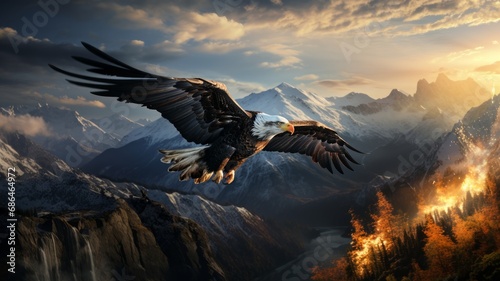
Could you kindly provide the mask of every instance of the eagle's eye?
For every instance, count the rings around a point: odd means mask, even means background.
[[[285,124],[283,122],[277,121],[267,121],[269,122],[265,122],[265,126],[273,126]]]

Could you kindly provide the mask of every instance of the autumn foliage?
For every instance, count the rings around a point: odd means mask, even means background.
[[[461,202],[445,210],[436,210],[426,214],[425,218],[411,221],[400,215],[396,215],[391,204],[381,192],[377,192],[377,201],[368,222],[360,220],[353,211],[351,223],[353,228],[351,247],[346,257],[333,262],[332,267],[316,269],[312,278],[319,281],[334,280],[385,280],[389,281],[406,280],[500,280],[500,239],[499,184],[498,175],[490,175],[483,192],[473,194],[469,191]]]

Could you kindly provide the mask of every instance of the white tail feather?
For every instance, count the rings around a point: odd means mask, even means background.
[[[198,147],[176,150],[159,150],[164,155],[161,160],[164,163],[173,163],[168,169],[168,171],[182,171],[178,179],[182,181],[187,180],[191,178],[197,174],[202,176],[195,179],[195,183],[204,182],[212,176],[213,172],[208,172],[205,162],[201,159],[204,155],[204,150],[209,146],[201,146],[203,147]]]

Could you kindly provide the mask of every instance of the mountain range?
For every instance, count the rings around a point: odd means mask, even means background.
[[[6,108],[0,108],[0,114],[13,117],[27,115],[42,118],[47,126],[48,134],[34,136],[33,140],[40,145],[56,155],[72,167],[77,167],[82,165],[108,148],[117,147],[120,143],[121,139],[132,130],[143,126],[149,123],[149,120],[144,120],[144,124],[133,121],[118,113],[108,116],[100,118],[89,119],[82,116],[76,111],[65,108],[55,107],[48,104],[39,104],[36,106],[13,106]]]
[[[364,165],[354,167],[355,172],[347,171],[342,175],[329,173],[313,163],[307,156],[263,152],[249,159],[237,173],[235,182],[229,186],[219,185],[211,183],[196,185],[191,182],[178,182],[178,174],[165,172],[167,167],[159,161],[158,149],[187,147],[193,145],[186,142],[167,120],[159,119],[143,127],[137,128],[122,138],[121,147],[105,151],[81,168],[89,173],[121,181],[132,181],[157,189],[199,194],[223,204],[234,204],[245,207],[257,214],[272,217],[304,204],[371,186],[387,171],[397,169],[397,161],[384,161],[410,152],[424,142],[432,142],[450,130],[457,120],[455,116],[460,108],[476,106],[488,98],[483,90],[477,91],[478,84],[471,79],[453,82],[441,74],[436,81],[430,84],[430,89],[439,88],[441,96],[453,96],[458,88],[463,90],[459,94],[481,95],[474,99],[454,99],[454,104],[444,104],[440,107],[421,104],[416,97],[407,95],[394,88],[386,98],[374,99],[362,93],[351,93],[343,97],[324,98],[318,95],[296,88],[289,84],[283,83],[271,89],[258,93],[253,93],[237,101],[245,109],[262,111],[272,114],[278,114],[290,119],[310,119],[317,120],[333,128],[345,139],[355,147],[370,154],[356,154],[352,156]],[[417,91],[420,97],[426,90],[421,88],[424,82],[418,82]],[[449,91],[445,91],[445,85],[451,85]]]

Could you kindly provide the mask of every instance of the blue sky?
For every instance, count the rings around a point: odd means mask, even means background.
[[[473,78],[487,88],[499,88],[500,60],[500,1],[462,1],[458,0],[438,1],[314,1],[258,0],[172,1],[121,1],[42,0],[38,1],[3,1],[0,5],[0,91],[2,95],[0,106],[45,102],[78,110],[85,115],[101,116],[109,115],[112,101],[89,94],[88,89],[80,88],[66,83],[63,76],[47,67],[48,62],[73,71],[76,64],[71,60],[70,55],[86,55],[79,41],[88,42],[137,67],[159,74],[181,77],[201,77],[224,82],[236,98],[272,87],[285,82],[324,96],[342,96],[352,91],[363,92],[377,98],[386,96],[394,87],[413,95],[418,80],[424,78],[432,82],[439,72],[444,72],[452,79]],[[159,116],[144,109],[133,108],[129,117],[134,118]]]

